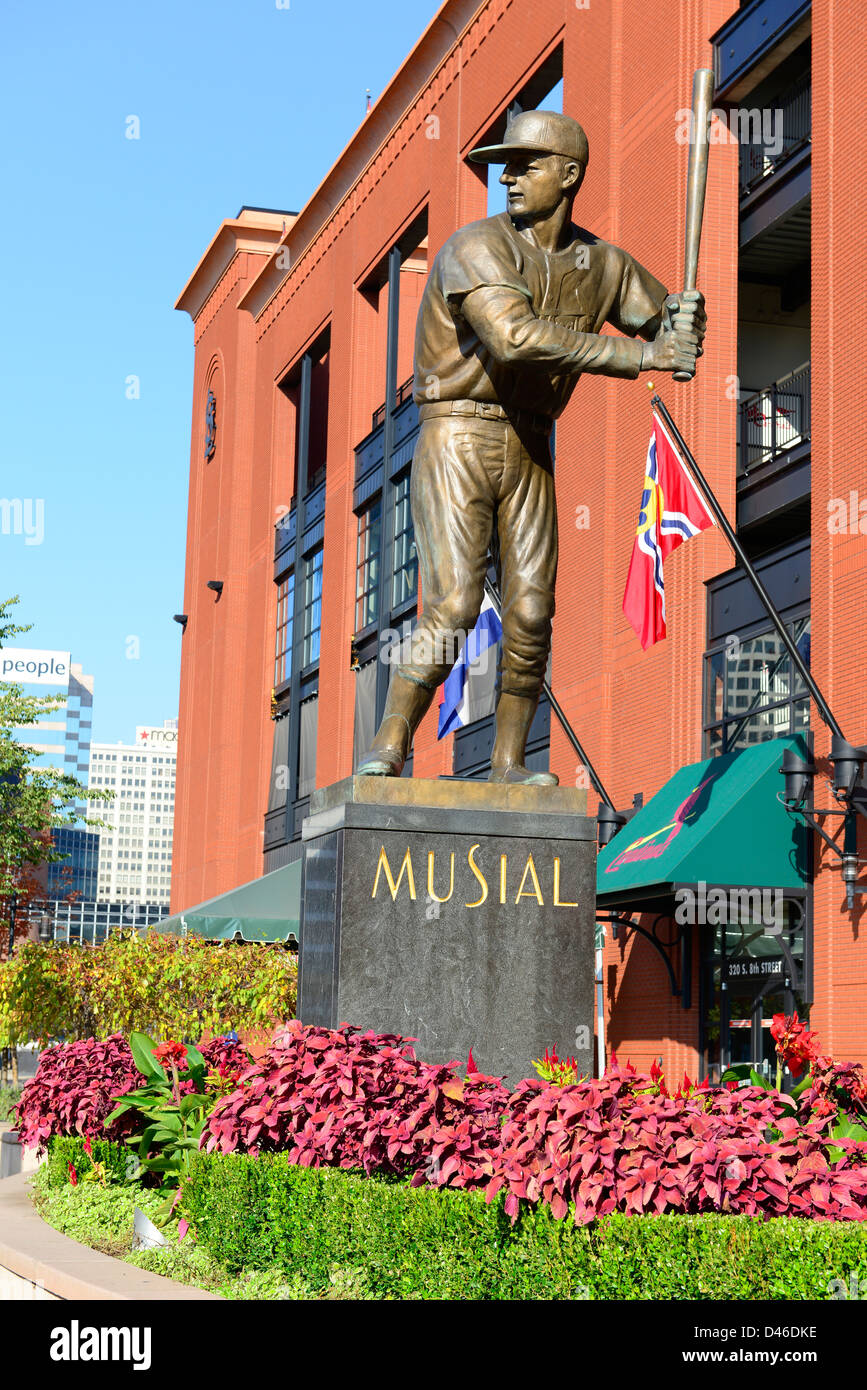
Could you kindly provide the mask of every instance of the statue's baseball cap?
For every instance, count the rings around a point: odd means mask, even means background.
[[[589,152],[587,136],[579,123],[571,117],[555,112],[529,110],[517,114],[508,121],[502,144],[475,148],[468,157],[475,162],[488,164],[507,163],[513,155],[528,152],[561,155],[576,161],[586,168]]]

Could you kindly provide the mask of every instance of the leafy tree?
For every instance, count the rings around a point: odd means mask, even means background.
[[[81,823],[94,828],[106,824],[102,820],[83,818],[75,802],[111,799],[114,793],[102,789],[92,790],[83,786],[76,777],[59,769],[34,765],[38,752],[15,737],[13,730],[36,725],[41,716],[63,708],[66,696],[60,693],[41,696],[24,695],[21,685],[0,683],[0,904],[7,922],[14,902],[19,905],[37,891],[34,875],[39,866],[65,858],[56,848],[52,833],[57,828]],[[16,623],[10,613],[20,599],[16,596],[0,602],[0,648],[33,627]]]

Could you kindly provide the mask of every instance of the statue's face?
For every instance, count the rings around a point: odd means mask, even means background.
[[[543,217],[552,214],[565,198],[571,197],[580,180],[581,172],[580,165],[559,155],[528,153],[514,156],[505,167],[499,181],[508,188],[508,210],[513,216],[532,218]]]

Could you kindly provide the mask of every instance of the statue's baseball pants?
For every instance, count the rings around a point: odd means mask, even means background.
[[[411,502],[422,589],[423,610],[410,639],[410,659],[398,667],[403,676],[432,688],[442,683],[455,661],[461,637],[474,628],[483,600],[488,551],[495,519],[498,533],[503,635],[499,679],[502,691],[531,698],[539,695],[548,660],[558,552],[557,522],[552,461],[548,435],[525,424],[525,416],[516,421],[456,415],[439,415],[423,419],[412,465]]]

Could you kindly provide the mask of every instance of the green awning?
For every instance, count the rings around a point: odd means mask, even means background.
[[[806,747],[800,735],[761,743],[747,749],[682,767],[627,823],[599,855],[597,863],[597,902],[601,908],[655,906],[682,887],[702,882],[716,886],[778,888],[785,893],[804,893],[807,881],[807,833],[800,818],[788,814],[778,798],[785,786],[779,770],[784,749],[790,747],[806,757]]]
[[[189,932],[214,940],[230,940],[238,936],[248,942],[299,941],[300,935],[301,863],[300,859],[185,911],[163,919],[154,929],[179,936]]]

